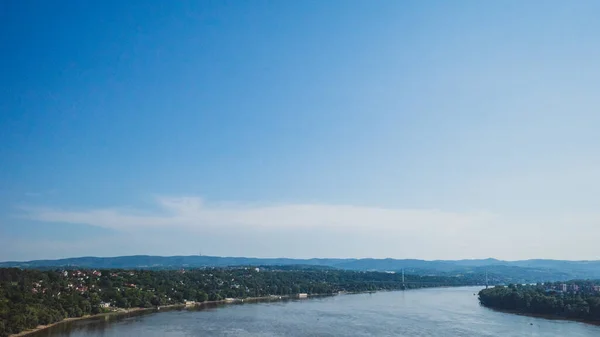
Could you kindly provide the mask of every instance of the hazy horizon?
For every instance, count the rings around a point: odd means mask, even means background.
[[[376,258],[367,256],[361,257],[294,257],[294,258],[283,256],[232,256],[222,255],[218,256],[214,255],[165,255],[143,254],[134,254],[130,255],[118,255],[96,256],[91,255],[87,256],[70,256],[51,258],[38,258],[26,260],[0,260],[0,263],[7,262],[24,262],[48,260],[76,259],[81,258],[112,258],[133,257],[140,256],[169,258],[167,257],[192,257],[227,258],[238,258],[261,259],[280,259],[303,260],[335,259],[342,260],[365,260],[369,259],[378,260],[385,260],[389,259],[396,260],[416,260],[429,262],[442,261],[476,261],[493,260],[503,262],[514,262],[534,260],[545,260],[562,261],[577,262],[600,261],[600,259],[596,260],[580,260],[558,259],[550,259],[530,258],[515,260],[510,260],[498,259],[493,257],[481,258],[451,259],[430,259],[408,258],[395,258],[391,257],[381,258]]]
[[[518,259],[514,260],[505,259],[501,259],[493,257],[454,259],[450,258],[438,259],[426,259],[406,257],[405,258],[385,257],[373,257],[369,256],[353,257],[344,257],[336,256],[324,257],[320,256],[304,257],[270,256],[245,256],[223,255],[209,255],[211,254],[193,255],[178,254],[170,255],[163,255],[139,253],[140,254],[122,255],[106,255],[102,256],[98,255],[72,256],[36,258],[24,260],[0,260],[0,263],[5,262],[23,262],[47,260],[60,260],[67,259],[90,258],[110,258],[133,257],[139,256],[158,257],[193,257],[226,258],[238,258],[261,259],[286,259],[297,260],[328,259],[351,260],[363,260],[367,259],[382,260],[390,259],[395,260],[416,260],[429,262],[440,261],[476,261],[493,260],[503,262],[513,262],[535,260],[545,260],[562,261],[577,262],[600,261],[600,259],[576,260],[578,259],[557,259],[531,258]]]
[[[488,258],[507,260],[537,259],[600,260],[600,214],[597,195],[600,190],[600,82],[599,1],[491,2],[333,1],[219,3],[193,2],[131,2],[13,1],[0,3],[0,43],[4,56],[0,61],[0,249],[0,261],[20,261],[74,256],[173,255],[329,257],[337,256],[437,260]]]

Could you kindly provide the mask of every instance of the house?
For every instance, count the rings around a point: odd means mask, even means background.
[[[189,307],[190,306],[194,306],[195,304],[195,302],[193,301],[189,301],[185,300],[185,302],[184,300],[185,306]]]
[[[308,294],[306,293],[300,293],[296,296],[299,298],[307,298],[308,296]]]
[[[110,307],[110,303],[108,302],[101,302],[100,305],[101,308],[108,308]]]

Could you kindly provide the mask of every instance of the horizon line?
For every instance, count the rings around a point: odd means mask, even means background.
[[[121,258],[132,257],[154,257],[163,258],[186,257],[228,258],[258,259],[269,260],[283,259],[292,260],[395,260],[400,261],[413,260],[429,262],[441,262],[464,261],[491,260],[502,262],[516,262],[537,260],[556,261],[581,262],[591,262],[600,261],[600,259],[582,259],[578,260],[545,258],[529,258],[513,260],[505,260],[492,257],[482,258],[445,259],[432,259],[410,258],[400,258],[388,257],[384,258],[370,257],[312,257],[308,258],[290,257],[267,257],[245,256],[229,256],[207,255],[160,255],[136,254],[134,255],[100,256],[82,256],[55,258],[43,258],[27,260],[10,260],[0,261],[0,263],[25,263],[41,261],[54,261],[72,259],[99,258],[102,259]]]

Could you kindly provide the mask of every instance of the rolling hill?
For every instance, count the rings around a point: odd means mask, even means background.
[[[413,259],[375,259],[371,258],[357,259],[325,258],[300,259],[278,258],[219,257],[215,256],[159,256],[137,255],[135,256],[103,257],[83,257],[52,260],[38,260],[22,262],[0,262],[0,267],[32,268],[36,269],[57,268],[135,269],[168,269],[243,266],[296,266],[305,268],[309,266],[328,267],[348,270],[365,271],[397,271],[404,270],[408,273],[422,275],[454,275],[483,274],[487,273],[499,281],[520,283],[529,282],[558,281],[572,279],[600,279],[600,261],[581,261],[547,260],[541,259],[514,261],[505,261],[493,259],[461,260],[436,260],[432,261]]]

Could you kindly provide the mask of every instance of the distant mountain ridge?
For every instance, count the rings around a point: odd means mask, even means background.
[[[450,260],[386,259],[364,258],[314,258],[308,259],[274,258],[225,257],[211,256],[158,256],[136,255],[134,256],[104,257],[83,257],[52,260],[38,260],[23,262],[0,262],[0,267],[34,268],[34,269],[55,267],[64,268],[128,269],[169,269],[215,267],[244,266],[310,266],[329,267],[349,270],[396,271],[404,270],[409,273],[424,275],[462,275],[472,273],[488,273],[500,276],[504,279],[519,282],[557,281],[571,279],[600,279],[600,261],[576,261],[537,259],[516,261],[506,261],[494,259]]]

